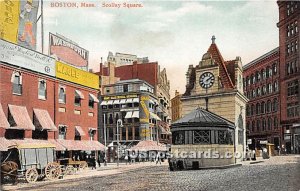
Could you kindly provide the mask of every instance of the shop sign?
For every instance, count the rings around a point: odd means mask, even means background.
[[[37,52],[17,45],[3,40],[0,40],[0,61],[3,62],[23,68],[27,69],[44,74],[49,75],[54,77],[55,75],[55,59]]]

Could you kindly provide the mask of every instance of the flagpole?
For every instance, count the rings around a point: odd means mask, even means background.
[[[41,42],[42,52],[44,55],[44,27],[43,22],[44,24],[43,9],[43,0],[41,0]]]

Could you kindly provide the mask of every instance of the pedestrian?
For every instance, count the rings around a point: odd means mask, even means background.
[[[92,168],[93,169],[91,170],[96,169],[96,160],[94,156],[93,156],[89,159],[91,159]]]
[[[128,155],[126,153],[124,160],[125,158],[126,166],[128,163]]]
[[[97,162],[99,167],[101,167],[101,163],[100,156],[98,156]]]
[[[161,165],[161,161],[160,156],[158,151],[156,158],[156,164],[158,164],[158,161]]]

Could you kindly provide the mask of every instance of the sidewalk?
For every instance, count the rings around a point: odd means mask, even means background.
[[[151,162],[142,162],[140,163],[136,162],[138,163],[127,164],[123,163],[119,163],[118,167],[116,163],[107,163],[107,167],[106,165],[105,167],[103,163],[101,163],[101,167],[97,167],[97,168],[92,170],[91,168],[85,170],[81,170],[77,171],[74,175],[65,175],[63,179],[53,180],[45,179],[42,181],[38,181],[34,183],[28,183],[23,180],[20,180],[18,184],[14,185],[10,184],[7,184],[3,185],[2,189],[5,190],[13,190],[40,185],[48,184],[52,184],[59,181],[75,179],[86,178],[94,176],[99,176],[97,177],[119,174],[137,169],[142,168],[149,168],[157,166],[160,166],[160,164],[155,165],[157,164],[155,162],[149,163]],[[167,161],[161,163],[161,165],[168,165]]]

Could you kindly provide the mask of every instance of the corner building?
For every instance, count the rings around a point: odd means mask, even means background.
[[[300,60],[299,48],[300,32],[299,34],[300,12],[300,1],[278,1],[279,13],[279,21],[277,25],[279,29],[280,72],[280,82],[282,87],[280,92],[281,114],[281,123],[283,130],[282,134],[283,138],[283,148],[288,153],[300,153],[300,85],[299,87],[300,79],[300,69],[299,58]]]

